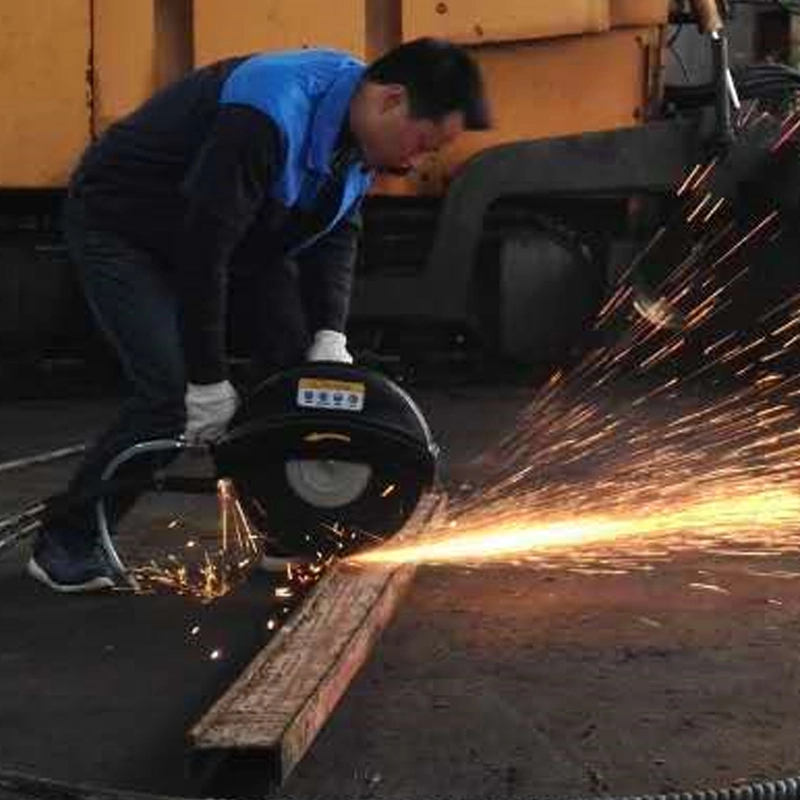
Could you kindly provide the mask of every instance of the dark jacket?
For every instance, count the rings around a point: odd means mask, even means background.
[[[189,380],[205,384],[225,377],[225,340],[228,267],[239,258],[267,266],[281,256],[295,256],[303,273],[312,272],[303,289],[309,328],[343,330],[348,312],[358,231],[358,208],[373,179],[348,133],[347,116],[350,101],[363,75],[364,64],[343,53],[323,49],[231,59],[199,69],[157,94],[135,112],[113,125],[87,150],[71,181],[71,193],[82,198],[90,224],[121,234],[134,245],[152,252],[164,267],[175,272]]]

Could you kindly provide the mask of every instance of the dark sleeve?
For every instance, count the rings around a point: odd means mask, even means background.
[[[227,277],[229,260],[262,204],[267,189],[284,159],[282,138],[276,125],[268,116],[247,106],[230,105],[221,107],[214,125],[185,179],[182,189],[187,201],[187,210],[177,241],[176,254],[180,328],[189,381],[195,383],[213,383],[226,378],[226,357]]]
[[[297,256],[297,261],[300,271],[301,291],[309,330],[311,334],[321,329],[344,331],[348,315],[357,254],[362,225],[360,212],[356,209],[327,234]]]

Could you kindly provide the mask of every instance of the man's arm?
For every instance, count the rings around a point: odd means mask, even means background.
[[[356,209],[327,234],[297,256],[300,273],[301,292],[306,312],[308,327],[311,333],[322,330],[344,331],[348,316],[357,255],[362,225],[360,212]]]
[[[187,212],[176,242],[179,317],[189,383],[210,384],[226,380],[226,360],[227,273],[229,260],[262,204],[266,191],[284,159],[282,139],[278,128],[268,116],[248,106],[230,105],[221,107],[212,130],[187,175],[182,188],[187,200]]]

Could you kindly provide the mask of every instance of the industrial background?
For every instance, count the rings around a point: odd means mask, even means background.
[[[664,103],[665,86],[713,84],[711,47],[682,9],[663,0],[566,0],[560,3],[436,3],[425,0],[347,0],[333,15],[325,2],[178,0],[126,3],[109,0],[55,0],[45,3],[3,3],[0,87],[10,110],[0,122],[0,208],[2,227],[0,349],[5,370],[28,366],[44,357],[84,356],[97,350],[63,258],[57,229],[58,203],[70,170],[86,143],[160,87],[192,68],[225,56],[265,49],[327,46],[347,49],[367,59],[420,34],[445,36],[473,47],[486,77],[496,118],[492,132],[470,135],[405,178],[381,179],[366,210],[366,230],[351,331],[362,353],[388,365],[427,352],[434,358],[494,365],[500,358],[540,367],[545,373],[579,342],[597,312],[610,278],[627,257],[612,250],[633,240],[632,197],[664,193],[681,169],[701,153],[705,140],[686,142],[686,131],[583,144],[584,133],[642,128],[687,114],[681,103]],[[728,28],[733,67],[768,61],[794,62],[798,23],[786,4],[734,3]],[[574,148],[610,147],[628,152],[610,180],[565,153]],[[567,311],[557,316],[544,311],[567,295]],[[538,323],[527,314],[533,304],[541,310]],[[513,164],[514,180],[497,165]],[[645,164],[651,174],[631,176]],[[246,354],[246,340],[234,344]]]
[[[0,593],[0,799],[163,800],[168,797],[349,798],[371,800],[612,796],[677,800],[796,800],[799,794],[800,612],[800,406],[800,276],[798,272],[800,4],[779,0],[0,0]],[[406,543],[433,531],[439,537],[427,552],[381,550],[387,563],[327,560],[321,568],[273,576],[252,573],[253,546],[240,504],[190,452],[137,509],[111,545],[142,585],[96,598],[57,597],[23,577],[29,536],[87,444],[110,419],[123,384],[82,303],[60,235],[59,210],[71,168],[88,143],[160,88],[193,68],[235,53],[323,46],[346,49],[368,60],[402,42],[431,34],[468,45],[483,69],[496,123],[491,131],[469,134],[404,177],[381,177],[368,201],[349,333],[358,365],[311,375],[358,387],[363,366],[386,405],[370,433],[389,455],[370,484],[370,508],[394,510],[379,539],[405,524]],[[296,389],[294,372],[254,401],[220,454],[245,490],[244,507],[281,502],[287,430],[271,424]],[[539,553],[514,525],[603,530],[609,519],[642,535]],[[328,430],[331,461],[358,429],[343,423]],[[321,418],[294,413],[291,435],[315,438]],[[233,371],[247,366],[248,330],[231,336]],[[163,491],[173,485],[218,487],[221,497]],[[249,469],[266,453],[275,461],[254,479]]]

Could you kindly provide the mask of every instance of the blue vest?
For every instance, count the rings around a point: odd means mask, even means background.
[[[233,70],[221,88],[220,103],[248,105],[268,115],[281,132],[285,154],[283,169],[269,188],[269,196],[286,207],[311,208],[321,186],[330,174],[330,161],[353,95],[364,74],[364,64],[346,53],[330,50],[302,50],[275,54],[260,54],[249,58]],[[303,249],[330,230],[349,213],[369,189],[374,176],[357,161],[349,169],[345,179],[340,207],[327,228],[302,244],[299,249]]]

